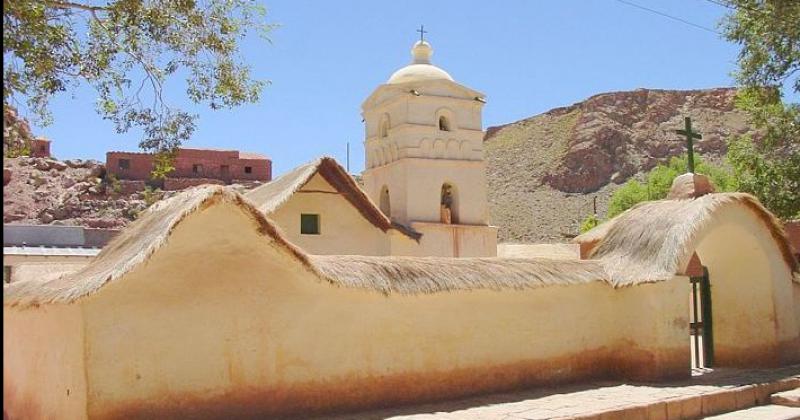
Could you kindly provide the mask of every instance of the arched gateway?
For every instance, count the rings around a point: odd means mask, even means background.
[[[800,306],[800,278],[798,266],[779,221],[752,196],[740,193],[725,193],[643,203],[576,239],[581,245],[582,258],[599,260],[610,275],[623,285],[635,281],[651,281],[673,275],[680,281],[693,280],[686,283],[696,298],[689,301],[689,317],[674,320],[686,324],[687,328],[706,340],[692,340],[701,347],[691,356],[706,365],[741,367],[775,366],[800,361]],[[690,354],[688,345],[683,356],[688,362]]]

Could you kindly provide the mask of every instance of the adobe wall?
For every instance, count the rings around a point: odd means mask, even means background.
[[[695,251],[708,270],[710,278],[714,337],[715,363],[719,366],[751,367],[760,366],[773,366],[800,361],[800,325],[797,314],[797,301],[794,297],[797,284],[792,282],[791,274],[774,240],[762,221],[744,206],[730,206],[714,214],[714,219],[702,230],[703,234]]]
[[[223,204],[186,219],[152,260],[85,301],[89,391],[88,412],[92,418],[172,418],[180,416],[246,418],[289,412],[338,411],[441,399],[526,386],[621,376],[636,379],[657,379],[689,375],[687,279],[681,278],[617,290],[603,283],[521,290],[454,292],[403,296],[337,287],[315,277],[291,258],[263,241],[244,214],[225,211]],[[208,249],[226,250],[209,254]]]
[[[3,409],[4,419],[86,419],[87,390],[84,363],[84,339],[82,318],[79,306],[54,305],[31,310],[19,310],[4,308],[3,315]]]
[[[485,226],[414,222],[410,227],[423,235],[418,243],[410,244],[405,242],[392,244],[391,255],[423,256],[458,257],[492,257],[497,256],[497,228],[493,226]]]
[[[534,258],[538,257],[556,259],[580,259],[580,245],[575,243],[533,244],[499,243],[497,246],[497,256],[507,258]]]
[[[282,230],[287,239],[310,254],[345,254],[368,255],[389,255],[389,234],[369,222],[332,186],[317,173],[300,191],[294,194],[274,212],[268,215]],[[317,235],[300,234],[300,218],[302,213],[319,214],[321,234]],[[416,242],[410,241],[416,246]]]

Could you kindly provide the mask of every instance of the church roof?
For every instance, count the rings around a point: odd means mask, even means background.
[[[454,79],[445,71],[431,63],[430,58],[434,51],[428,42],[422,41],[417,41],[412,48],[412,63],[394,72],[388,80],[386,84],[396,84],[421,81],[434,80],[445,80],[454,81]]]
[[[641,203],[610,220],[577,237],[573,240],[590,248],[587,258],[599,261],[609,275],[622,284],[638,281],[657,281],[680,271],[688,262],[706,231],[706,227],[724,211],[737,206],[742,206],[758,218],[769,232],[793,276],[794,281],[800,283],[800,270],[780,221],[759,203],[755,197],[744,193],[711,193],[694,199],[662,200]]]
[[[397,230],[417,241],[422,235],[408,227],[392,222],[369,198],[357,184],[353,178],[332,157],[322,157],[300,166],[268,183],[248,191],[244,196],[249,200],[261,211],[268,216],[284,204],[316,175],[320,175],[352,205],[357,209],[362,216],[372,224],[385,232],[391,229]]]

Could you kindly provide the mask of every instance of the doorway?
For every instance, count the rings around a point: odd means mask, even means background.
[[[711,287],[707,267],[702,266],[702,276],[696,276],[690,277],[690,285],[691,289],[690,296],[690,322],[689,326],[690,334],[691,368],[694,369],[711,368],[714,364],[713,337],[713,327],[711,293]]]

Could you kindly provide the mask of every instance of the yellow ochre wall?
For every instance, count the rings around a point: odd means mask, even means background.
[[[84,335],[81,311],[79,305],[51,305],[32,310],[3,309],[3,403],[4,419],[86,419],[86,387],[84,357]]]
[[[548,287],[525,291],[474,291],[405,296],[342,288],[320,281],[299,264],[257,237],[245,215],[220,204],[188,218],[171,235],[168,244],[147,263],[84,301],[86,320],[89,394],[88,410],[91,418],[170,417],[194,413],[202,417],[249,417],[266,413],[324,411],[428,400],[521,386],[620,375],[643,380],[688,375],[686,278],[616,290],[600,282],[581,285]]]
[[[703,264],[708,268],[711,289],[715,360],[717,366],[771,366],[800,361],[800,345],[797,309],[799,303],[793,296],[797,284],[792,283],[790,272],[769,232],[760,220],[748,209],[737,205],[716,213],[715,217],[703,231],[708,233],[700,239],[697,252]]]
[[[310,254],[367,255],[389,255],[389,235],[365,219],[352,204],[341,195],[320,175],[316,173],[300,191],[293,194],[291,198],[268,217],[280,226],[286,238]],[[321,235],[306,235],[300,233],[300,213],[320,214]],[[406,238],[410,246],[416,245],[416,241]]]

